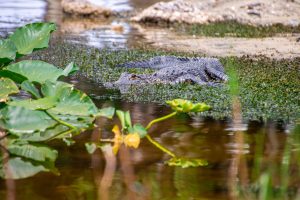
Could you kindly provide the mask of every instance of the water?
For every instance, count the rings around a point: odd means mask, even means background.
[[[129,20],[115,18],[105,19],[100,18],[96,19],[91,19],[76,17],[75,18],[64,15],[60,4],[60,0],[53,0],[49,1],[43,0],[32,0],[28,1],[24,0],[16,0],[10,1],[0,0],[0,8],[1,12],[0,17],[0,37],[6,37],[8,34],[13,32],[16,28],[29,23],[43,21],[53,22],[58,25],[58,29],[55,33],[55,35],[61,37],[65,41],[77,44],[83,44],[99,48],[122,49],[129,48],[135,46],[141,46],[143,42],[143,37],[134,26],[127,21]],[[140,1],[132,0],[118,0],[108,1],[104,0],[100,1],[90,0],[97,5],[108,7],[117,12],[132,11],[133,9],[140,10],[157,2],[159,0],[153,0],[141,3]]]
[[[274,177],[274,184],[277,188],[281,182],[280,176],[282,163],[286,162],[286,147],[291,147],[292,156],[297,156],[299,141],[288,134],[293,130],[293,125],[280,124],[270,121],[264,124],[256,122],[248,122],[245,131],[232,129],[232,122],[227,120],[219,121],[208,118],[192,118],[185,116],[178,116],[153,127],[150,132],[154,139],[181,157],[206,159],[209,163],[208,167],[190,168],[169,167],[163,163],[171,158],[157,149],[147,141],[143,141],[139,149],[133,151],[122,147],[117,157],[112,156],[109,147],[102,151],[98,150],[91,156],[85,150],[84,143],[88,141],[99,141],[99,136],[111,137],[111,130],[114,122],[102,119],[97,120],[96,124],[101,127],[77,136],[75,145],[68,147],[61,142],[52,142],[51,146],[59,151],[59,156],[56,165],[60,173],[59,176],[49,173],[42,173],[27,179],[14,181],[15,187],[7,191],[6,181],[0,180],[0,199],[5,199],[8,193],[20,200],[61,199],[178,199],[186,200],[191,199],[241,199],[237,192],[241,190],[241,187],[250,188],[259,181],[261,171],[268,172]],[[129,23],[118,19],[100,20],[74,19],[63,16],[59,9],[59,4],[57,0],[52,1],[47,5],[45,1],[37,0],[24,1],[19,0],[9,1],[0,0],[0,33],[3,37],[17,27],[30,22],[45,20],[54,21],[59,24],[59,30],[57,34],[66,40],[75,43],[83,43],[100,48],[129,48],[139,38],[143,44],[142,38],[137,34]],[[148,103],[128,103],[121,100],[118,92],[108,95],[106,90],[83,78],[70,80],[75,85],[93,97],[97,106],[114,106],[119,109],[131,111],[133,121],[146,125],[149,121],[170,112],[169,108],[158,104]],[[124,8],[128,9],[145,7],[154,2],[124,1],[109,1],[114,9]],[[294,173],[290,180],[292,193],[296,190],[299,184],[299,176],[297,176],[297,164],[295,160],[290,166],[292,170],[287,175]],[[248,189],[244,197],[253,195]],[[121,30],[113,27],[117,25],[123,26]],[[292,141],[292,145],[287,141]]]
[[[41,173],[33,177],[22,180],[15,181],[16,190],[11,191],[16,195],[16,199],[28,199],[32,200],[45,199],[181,199],[236,199],[231,196],[231,186],[237,181],[244,181],[248,184],[252,184],[256,181],[253,177],[257,160],[264,160],[264,168],[270,165],[280,165],[284,150],[287,143],[288,132],[293,128],[271,122],[264,124],[253,122],[248,122],[248,130],[243,132],[226,130],[233,125],[228,121],[218,121],[206,118],[192,118],[185,116],[179,116],[161,123],[151,129],[150,133],[153,138],[181,157],[206,159],[209,163],[208,167],[188,168],[170,167],[164,164],[170,157],[160,151],[144,139],[139,149],[133,150],[122,148],[117,157],[112,156],[110,148],[96,151],[92,156],[85,151],[84,143],[88,141],[99,141],[99,137],[112,137],[111,130],[114,122],[103,119],[95,121],[99,128],[82,134],[76,137],[76,144],[70,147],[60,142],[54,142],[50,145],[59,151],[59,156],[56,165],[60,172],[59,176],[49,173]],[[167,107],[156,104],[140,104],[123,102],[119,100],[111,101],[108,98],[94,101],[99,106],[114,106],[119,109],[131,110],[133,121],[146,125],[149,121],[157,117],[162,116],[170,112]],[[96,97],[105,94],[105,90],[85,79],[71,80],[77,87]],[[6,194],[5,181],[0,181],[0,198],[4,199]],[[275,167],[273,173],[279,173],[279,169]],[[258,145],[262,148],[262,152],[257,151]],[[241,163],[235,166],[237,159]],[[118,99],[117,91],[114,99]],[[236,174],[231,173],[236,168]],[[295,177],[294,182],[300,181]]]

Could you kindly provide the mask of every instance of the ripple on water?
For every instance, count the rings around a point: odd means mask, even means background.
[[[10,32],[17,27],[23,26],[23,25],[34,22],[43,21],[46,13],[47,3],[43,0],[10,0],[8,1],[4,0],[0,0],[0,8],[1,12],[0,17],[0,35],[4,36],[7,32]]]

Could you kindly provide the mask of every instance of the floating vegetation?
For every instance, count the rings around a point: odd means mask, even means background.
[[[23,60],[18,62],[12,63],[18,57],[30,54],[34,51],[48,47],[50,35],[56,28],[55,24],[51,23],[36,23],[29,24],[16,30],[8,39],[0,41],[0,59],[0,103],[0,148],[3,148],[0,169],[0,177],[8,179],[20,179],[29,177],[41,172],[50,172],[58,173],[55,167],[55,161],[57,158],[58,152],[45,144],[53,139],[59,139],[63,141],[69,146],[73,143],[72,137],[94,126],[95,119],[99,117],[113,118],[116,109],[110,107],[98,109],[90,97],[70,84],[65,82],[61,81],[61,77],[69,76],[78,71],[78,67],[72,62],[62,69],[43,61],[37,60]],[[151,138],[146,132],[153,124],[171,117],[177,114],[177,112],[201,112],[206,111],[209,107],[204,104],[194,104],[188,101],[182,100],[175,100],[169,103],[175,111],[170,115],[154,120],[146,128],[139,124],[132,124],[130,114],[117,109],[116,113],[121,123],[121,131],[118,125],[115,125],[112,132],[115,134],[113,151],[116,155],[121,144],[125,144],[128,147],[138,148],[142,137]],[[95,144],[85,143],[88,153],[94,152],[97,147]],[[163,146],[149,138],[149,141],[162,150],[168,153]]]

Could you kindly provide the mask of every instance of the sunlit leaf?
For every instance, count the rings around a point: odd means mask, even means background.
[[[89,96],[88,96],[84,93],[76,89],[71,85],[63,82],[58,81],[54,83],[48,81],[44,84],[43,84],[41,89],[44,96],[49,97],[55,97],[58,103],[57,103],[55,107],[49,109],[49,112],[57,114],[70,115],[75,115],[86,116],[95,115],[99,112],[97,108]]]
[[[191,112],[203,112],[209,110],[211,107],[207,105],[204,103],[195,103],[195,104],[188,100],[180,99],[173,99],[175,100],[165,102],[175,111],[178,112],[188,113]]]
[[[165,163],[168,164],[170,166],[182,167],[183,168],[194,167],[207,166],[208,164],[209,163],[205,160],[201,159],[183,158],[179,158],[173,157],[175,158],[172,158]]]
[[[7,99],[10,94],[18,93],[19,91],[18,87],[16,85],[11,79],[5,78],[0,78],[0,102],[6,102]]]
[[[66,76],[71,75],[78,71],[79,69],[78,65],[77,67],[72,61],[71,63],[69,63],[63,71],[63,75]]]
[[[2,63],[3,64],[6,64],[10,62],[11,61],[15,60],[17,50],[14,44],[11,40],[7,39],[5,40],[0,40],[0,67]]]
[[[123,114],[125,114],[125,124],[127,128],[130,127],[132,127],[132,125],[130,113],[131,112],[127,111]]]
[[[112,119],[112,116],[113,118],[115,112],[115,108],[113,107],[109,107],[105,108],[99,109],[98,114],[97,112],[96,116],[100,116],[105,117],[111,119]]]
[[[122,110],[117,110],[116,113],[121,123],[122,129],[126,129],[125,114]]]
[[[49,128],[44,131],[39,131],[31,133],[25,133],[27,134],[21,133],[14,133],[14,135],[17,135],[20,140],[34,142],[39,142],[48,141],[48,140],[57,138],[60,135],[64,135],[62,134],[69,130],[69,128],[63,125],[56,125],[56,126]]]
[[[50,37],[50,33],[56,30],[56,25],[53,23],[33,23],[17,29],[16,30],[9,38],[15,45],[17,49],[19,55],[27,55],[31,53],[35,50],[44,48],[48,47],[48,45]]]
[[[57,103],[55,99],[56,98],[50,97],[47,97],[43,98],[35,100],[29,99],[17,101],[13,101],[8,103],[9,105],[14,106],[24,107],[24,108],[32,110],[46,110],[55,106]]]
[[[8,106],[0,110],[0,116],[2,116],[2,118],[0,118],[0,123],[3,125],[5,129],[12,133],[32,133],[36,131],[44,131],[48,128],[53,126],[58,123],[57,122],[50,118],[45,112],[41,111],[35,111],[24,108],[22,107]]]
[[[97,145],[94,143],[85,143],[85,145],[86,149],[89,154],[93,154],[96,150],[97,149]]]
[[[56,66],[50,64],[43,61],[33,60],[25,60],[7,66],[6,68],[5,66],[5,70],[16,73],[23,76],[24,77],[30,81],[33,82],[43,83],[48,80],[52,82],[54,82],[61,76],[65,76],[65,72],[61,69],[56,67]]]

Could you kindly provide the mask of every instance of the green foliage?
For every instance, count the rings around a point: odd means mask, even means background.
[[[96,150],[97,149],[97,145],[94,143],[85,143],[85,145],[86,149],[89,154],[93,154]]]
[[[24,77],[28,80],[32,82],[43,83],[45,83],[47,80],[53,82],[57,81],[58,78],[62,76],[67,76],[76,69],[75,65],[69,64],[67,68],[64,70],[58,68],[52,65],[42,61],[32,60],[24,60],[26,61],[21,61],[17,63],[9,65],[3,69],[20,75]]]
[[[19,90],[15,83],[10,79],[6,78],[0,78],[0,102],[4,102],[7,101],[9,95],[16,93],[19,93]]]
[[[1,68],[1,63],[4,64],[8,63],[12,61],[16,58],[16,48],[14,44],[11,40],[7,39],[5,40],[0,40],[0,66]]]
[[[265,26],[255,26],[247,24],[242,24],[235,21],[226,21],[224,22],[216,22],[205,24],[196,24],[192,25],[182,24],[174,24],[173,26],[176,31],[182,33],[200,36],[219,37],[241,37],[252,38],[271,37],[277,34],[292,33],[300,33],[300,26],[287,26],[280,24]]]
[[[200,112],[208,111],[211,107],[203,103],[200,103],[194,104],[190,101],[182,99],[176,99],[174,100],[165,102],[175,111],[178,112],[186,113],[195,112],[195,113]]]
[[[8,39],[0,41],[0,78],[0,102],[2,102],[0,110],[0,127],[5,131],[6,137],[0,139],[0,143],[1,147],[6,149],[10,156],[9,160],[4,160],[0,168],[0,173],[3,178],[11,178],[16,179],[25,178],[42,171],[51,171],[55,172],[54,163],[57,157],[57,151],[50,148],[43,144],[47,141],[55,139],[69,140],[71,136],[75,135],[88,128],[92,125],[95,118],[99,116],[111,118],[114,113],[114,108],[108,108],[98,109],[90,98],[84,93],[76,89],[70,84],[58,81],[61,76],[67,76],[76,72],[79,68],[73,63],[68,64],[64,70],[42,61],[34,60],[25,60],[11,64],[8,63],[14,60],[16,56],[27,55],[38,49],[48,47],[50,33],[55,30],[55,25],[51,23],[34,23],[18,29]],[[28,93],[28,97],[22,97],[18,95],[14,97],[9,96],[13,94],[18,94],[20,90]],[[4,171],[9,166],[10,173]]]
[[[198,159],[179,158],[175,157],[176,158],[172,158],[165,163],[169,165],[169,166],[173,166],[185,168],[192,167],[207,166],[208,164],[208,162],[206,160]]]
[[[15,45],[17,49],[17,53],[21,55],[26,55],[30,54],[35,50],[36,50],[48,47],[50,36],[51,33],[56,30],[56,25],[53,23],[33,23],[17,29],[9,38]]]

